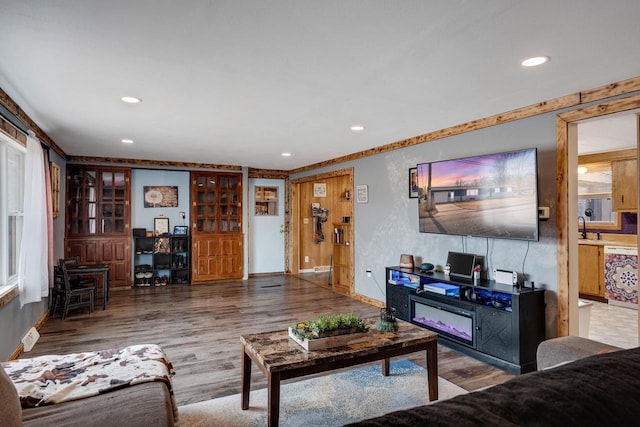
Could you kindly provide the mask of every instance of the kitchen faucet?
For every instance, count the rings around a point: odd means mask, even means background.
[[[579,223],[581,219],[582,221],[582,230],[581,237],[582,239],[586,239],[587,237],[586,225],[586,221],[584,217],[583,216],[579,216]]]

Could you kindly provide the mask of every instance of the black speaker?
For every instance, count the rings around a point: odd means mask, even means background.
[[[420,266],[420,271],[424,273],[426,272],[430,272],[434,270],[434,265],[430,263],[422,263]]]

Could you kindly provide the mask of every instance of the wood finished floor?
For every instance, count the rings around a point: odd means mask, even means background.
[[[176,373],[173,379],[176,399],[180,406],[240,392],[240,374],[241,350],[239,336],[243,334],[285,329],[296,320],[310,320],[322,314],[350,311],[363,316],[377,316],[379,309],[327,289],[325,276],[311,274],[298,276],[275,275],[253,278],[246,281],[231,281],[200,285],[184,285],[113,290],[105,312],[99,307],[91,314],[86,311],[75,311],[63,322],[58,315],[49,319],[40,331],[41,337],[33,349],[21,357],[29,357],[113,348],[134,344],[153,343],[162,346],[173,363]],[[513,376],[502,371],[439,345],[439,375],[469,391],[505,381]],[[252,389],[266,388],[266,378],[257,368],[252,369]],[[407,357],[425,367],[424,352]]]

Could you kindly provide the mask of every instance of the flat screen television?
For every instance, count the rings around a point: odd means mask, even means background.
[[[425,233],[435,233],[511,239],[538,240],[537,149],[530,149],[418,164],[419,222],[419,231]]]

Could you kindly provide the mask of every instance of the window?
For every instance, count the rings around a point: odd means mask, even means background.
[[[25,148],[0,132],[0,294],[7,290],[10,286],[16,284],[18,279],[18,260],[22,235],[23,215],[24,175]]]
[[[585,219],[587,227],[599,229],[613,229],[620,228],[620,215],[612,210],[612,202],[611,198],[612,186],[611,162],[602,162],[584,165],[578,176],[578,215]]]

